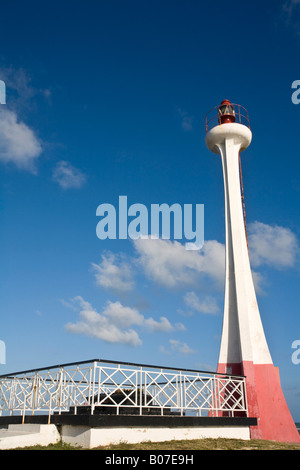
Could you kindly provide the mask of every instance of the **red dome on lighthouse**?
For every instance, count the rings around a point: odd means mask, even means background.
[[[222,101],[222,102],[218,108],[219,119],[219,123],[222,124],[227,123],[231,123],[235,122],[235,112],[234,107],[229,100],[226,99]]]

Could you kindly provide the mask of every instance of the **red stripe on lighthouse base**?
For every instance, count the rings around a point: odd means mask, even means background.
[[[256,439],[272,440],[282,442],[293,442],[300,443],[300,436],[289,410],[281,388],[278,368],[271,364],[255,364],[249,361],[243,361],[242,363],[234,364],[218,364],[218,373],[230,373],[234,375],[242,375],[246,376],[246,394],[248,409],[248,417],[257,417],[257,426],[250,427],[250,434],[251,438]]]

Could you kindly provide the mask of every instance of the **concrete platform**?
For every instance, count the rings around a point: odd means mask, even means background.
[[[125,443],[135,444],[147,441],[158,442],[177,440],[184,440],[210,438],[224,438],[250,440],[250,431],[248,427],[225,427],[220,428],[214,427],[187,427],[175,428],[157,427],[153,428],[149,427],[117,427],[93,428],[86,426],[81,426],[63,425],[61,431],[62,441],[73,446],[79,446],[90,449],[100,446],[104,446],[112,444]]]
[[[7,428],[0,428],[0,450],[20,448],[36,445],[48,446],[47,445],[59,442],[61,438],[56,425],[52,424],[9,424]]]
[[[9,449],[39,444],[46,445],[60,441],[71,445],[90,449],[101,446],[123,442],[136,443],[147,441],[159,442],[173,440],[212,438],[250,439],[250,426],[255,426],[257,422],[255,418],[180,417],[172,416],[162,416],[82,415],[51,415],[51,424],[42,424],[48,422],[48,415],[25,416],[25,424],[21,424],[22,416],[0,417],[0,425],[9,427],[0,431],[0,449]]]

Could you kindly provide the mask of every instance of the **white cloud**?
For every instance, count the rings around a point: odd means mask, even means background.
[[[215,299],[211,297],[207,296],[202,300],[200,300],[196,293],[192,291],[185,293],[184,300],[187,306],[200,313],[209,314],[214,314],[218,313],[219,309],[219,307]]]
[[[193,130],[193,117],[191,116],[185,111],[178,107],[177,110],[178,115],[181,121],[181,125],[183,130],[187,132]]]
[[[78,169],[73,166],[67,161],[59,161],[56,166],[53,173],[53,178],[63,189],[78,188],[82,187],[86,180],[86,176]]]
[[[101,339],[109,343],[118,343],[127,344],[133,346],[139,346],[142,342],[137,332],[132,329],[123,330],[121,326],[123,322],[127,322],[127,326],[129,326],[129,322],[125,319],[128,315],[132,317],[138,316],[138,313],[127,307],[123,307],[118,301],[115,306],[115,311],[110,304],[103,311],[100,315],[89,303],[79,296],[73,299],[73,303],[79,307],[80,320],[76,323],[67,323],[66,328],[70,333],[80,334]],[[113,323],[114,318],[113,317],[114,313],[118,320],[119,325]]]
[[[206,241],[202,249],[198,251],[188,251],[183,245],[176,241],[146,238],[142,238],[134,241],[134,245],[137,255],[137,262],[143,269],[147,277],[161,286],[172,289],[204,289],[208,286],[218,290],[223,289],[225,276],[225,246],[214,240]],[[248,240],[251,265],[254,269],[266,265],[276,269],[291,268],[295,265],[297,257],[300,251],[296,235],[289,228],[268,225],[260,222],[256,222],[248,225]],[[199,311],[211,313],[216,312],[217,306],[211,297],[198,302],[190,296],[189,301],[194,300],[194,308]],[[262,275],[258,272],[253,271],[253,277],[258,294],[263,292],[262,286],[264,282]]]
[[[171,339],[170,338],[169,342],[171,346],[172,350],[177,351],[183,354],[192,354],[196,352],[190,348],[186,343],[183,343],[177,340]]]
[[[264,287],[267,283],[267,281],[263,275],[259,272],[255,271],[252,269],[252,277],[256,293],[256,294],[261,295],[265,295],[266,293],[264,289],[266,288]]]
[[[286,22],[289,23],[292,19],[292,18],[297,12],[298,7],[300,7],[300,0],[287,0],[283,3],[282,7],[282,11],[283,11]]]
[[[276,225],[272,226],[259,222],[254,222],[248,226],[248,239],[251,264],[255,267],[265,264],[278,269],[285,268],[289,268],[294,266],[299,249],[298,241],[296,235],[288,228]]]
[[[2,108],[0,110],[0,161],[4,163],[13,163],[19,168],[35,173],[36,169],[35,164],[42,151],[41,143],[39,141],[32,130],[23,122],[19,121],[15,112]]]
[[[80,320],[76,323],[67,323],[66,328],[70,333],[83,334],[92,337],[98,338],[110,343],[120,343],[137,346],[143,343],[134,327],[139,327],[151,332],[166,332],[185,329],[182,324],[171,325],[167,318],[161,317],[158,322],[151,317],[147,318],[140,314],[138,310],[134,308],[124,306],[119,301],[115,302],[108,302],[102,312],[98,313],[86,300],[79,296],[72,299],[70,306],[75,309],[79,310]]]
[[[196,351],[190,348],[187,344],[174,339],[170,339],[169,342],[170,348],[169,350],[167,349],[163,346],[160,347],[160,352],[167,354],[179,353],[182,354],[186,355],[190,354],[194,354]]]
[[[134,241],[134,245],[138,255],[138,261],[145,271],[146,275],[154,281],[165,287],[171,288],[193,286],[199,279],[199,275],[206,275],[215,282],[223,282],[224,278],[224,261],[225,253],[224,246],[216,241],[207,241],[202,249],[198,251],[190,251],[185,249],[185,247],[176,241],[156,239],[139,239]]]
[[[106,252],[108,253],[102,255],[102,260],[99,264],[93,263],[92,264],[95,274],[96,281],[98,285],[106,289],[109,289],[118,292],[127,292],[132,290],[135,284],[132,275],[131,267],[129,263],[122,259],[121,255],[117,256],[110,252]]]
[[[119,292],[126,292],[132,290],[134,286],[132,274],[132,266],[138,264],[149,278],[163,287],[175,289],[188,289],[184,297],[184,301],[188,307],[201,313],[214,314],[218,313],[218,305],[214,298],[207,295],[201,297],[191,288],[196,285],[198,293],[202,280],[213,282],[218,288],[224,285],[225,257],[225,246],[218,242],[213,240],[205,242],[203,249],[198,251],[187,251],[183,245],[175,241],[156,239],[139,239],[133,241],[136,252],[134,257],[128,259],[121,256],[117,256],[109,252],[103,255],[100,263],[93,266],[98,284],[107,289],[114,289]],[[108,302],[100,313],[81,297],[76,297],[71,304],[79,313],[79,322],[66,324],[67,330],[72,333],[83,334],[112,343],[120,343],[137,346],[143,343],[140,337],[140,332],[170,332],[184,330],[185,326],[180,323],[172,324],[166,316],[162,316],[158,319],[143,316],[138,309],[126,306],[119,302]],[[295,234],[287,228],[256,222],[248,225],[248,236],[249,248],[253,265],[258,267],[264,264],[279,269],[284,267],[289,268],[294,266],[299,247]],[[170,340],[171,351],[187,354],[193,352],[187,345],[176,340]],[[253,272],[253,277],[259,293],[263,279],[260,273]]]
[[[119,301],[116,302],[108,302],[106,307],[103,311],[103,314],[108,317],[111,322],[119,328],[127,328],[132,325],[143,325],[144,317],[139,313],[137,309],[123,306]]]
[[[35,109],[36,99],[40,96],[49,99],[51,92],[49,89],[39,89],[33,86],[31,77],[28,71],[22,68],[17,69],[10,67],[0,67],[0,73],[1,79],[5,82],[7,91],[9,92],[9,102],[10,108],[18,112],[18,113],[25,109],[30,110]]]
[[[161,318],[160,316],[160,321],[155,320],[151,317],[144,320],[144,324],[146,328],[152,331],[161,332],[168,332],[176,330],[185,330],[185,326],[181,323],[177,323],[173,326],[166,317],[162,316]]]
[[[36,166],[37,158],[42,154],[42,143],[35,133],[24,121],[23,117],[25,113],[36,109],[36,98],[40,95],[48,98],[49,94],[49,90],[38,89],[33,86],[31,78],[28,72],[22,68],[16,69],[9,67],[1,67],[0,70],[1,79],[5,81],[7,98],[5,106],[1,106],[0,113],[0,161],[3,163],[12,163],[20,169],[36,173]]]
[[[280,15],[279,20],[281,25],[281,21],[289,31],[291,33],[297,38],[299,37],[300,14],[300,0],[287,0],[282,3],[281,8]]]

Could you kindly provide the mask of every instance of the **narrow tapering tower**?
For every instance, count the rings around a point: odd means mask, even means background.
[[[280,384],[278,369],[274,367],[263,329],[252,277],[248,251],[247,236],[241,186],[240,153],[250,145],[252,138],[247,111],[239,105],[231,104],[228,100],[224,100],[220,105],[206,115],[206,145],[213,152],[221,155],[223,169],[225,202],[226,242],[226,271],[223,327],[218,367],[218,372],[227,373],[246,376],[246,392],[248,407],[248,413],[250,417],[257,417],[258,425],[250,429],[252,438],[268,439],[287,442],[300,442],[300,437],[286,403]]]

